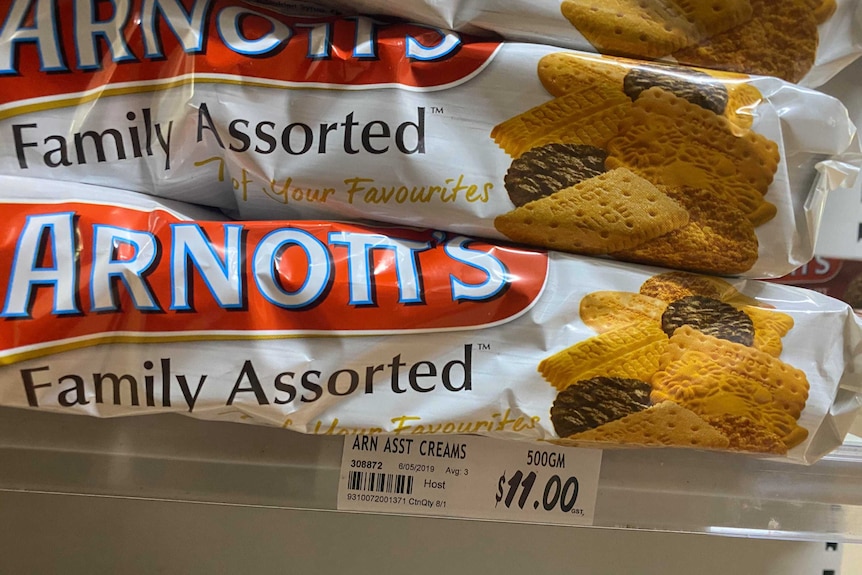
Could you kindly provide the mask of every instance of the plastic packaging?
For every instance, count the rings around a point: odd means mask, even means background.
[[[332,222],[265,222],[207,221],[205,212],[141,195],[79,184],[0,176],[5,221],[0,240],[0,405],[105,417],[174,412],[201,418],[272,425],[312,434],[390,433],[399,435],[469,433],[580,444],[674,446],[747,451],[788,461],[811,462],[839,445],[859,406],[861,330],[853,311],[844,303],[807,290],[748,280],[729,280],[492,243],[443,232]]]
[[[509,40],[548,44],[580,50],[645,59],[655,58],[690,65],[751,74],[774,76],[809,87],[819,87],[862,54],[862,4],[856,0],[793,0],[778,2],[763,0],[730,0],[711,4],[673,0],[627,1],[608,3],[585,0],[471,0],[454,3],[429,0],[318,0],[316,4],[339,10],[346,14],[359,13],[395,16],[433,25],[476,34],[497,34]],[[275,0],[261,3],[295,7],[303,3]]]
[[[780,277],[810,259],[819,213],[827,193],[859,169],[855,128],[838,100],[774,79],[682,70],[526,44],[482,41],[426,26],[378,23],[374,19],[290,16],[234,1],[199,2],[187,8],[141,0],[110,12],[107,4],[86,18],[71,12],[91,5],[62,0],[31,28],[29,4],[7,2],[0,75],[0,131],[8,144],[0,150],[0,173],[98,184],[216,207],[242,219],[365,219],[413,225],[555,249],[723,275]]]

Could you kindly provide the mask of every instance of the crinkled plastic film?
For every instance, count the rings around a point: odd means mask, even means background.
[[[200,418],[276,426],[311,434],[388,433],[403,435],[475,433],[508,438],[594,445],[665,446],[742,451],[786,461],[811,463],[839,445],[859,404],[859,321],[846,304],[810,291],[751,280],[730,280],[510,246],[443,232],[320,221],[229,221],[201,209],[133,193],[82,185],[3,176],[5,232],[0,238],[3,348],[0,352],[0,405],[108,417],[173,412]],[[698,380],[687,380],[686,372],[696,367]]]

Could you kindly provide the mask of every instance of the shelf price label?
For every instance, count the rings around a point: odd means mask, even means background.
[[[533,508],[538,509],[540,504],[545,511],[559,510],[565,513],[574,513],[578,515],[583,515],[583,508],[575,507],[578,499],[579,484],[578,477],[570,476],[564,480],[558,475],[554,474],[546,482],[543,495],[533,501]],[[514,501],[519,509],[523,509],[529,498],[537,477],[537,473],[532,471],[525,476],[523,471],[517,470],[507,482],[505,471],[499,478],[496,499],[498,504],[502,502],[507,508],[511,508]],[[520,489],[520,495],[516,502],[514,500]]]
[[[503,440],[474,436],[436,436],[421,438],[391,436],[359,436],[345,438],[338,497],[338,509],[403,514],[492,519],[526,522],[589,525],[593,523],[599,481],[601,450],[566,448],[541,442]]]

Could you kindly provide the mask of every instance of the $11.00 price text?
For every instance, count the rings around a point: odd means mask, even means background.
[[[532,499],[532,507],[537,510],[540,506],[547,511],[558,511],[580,515],[584,514],[583,509],[575,507],[578,497],[579,486],[578,479],[574,476],[563,478],[556,474],[551,475],[545,482],[540,496],[537,488],[535,497],[530,498],[537,479],[537,472],[531,471],[525,475],[523,471],[518,470],[508,476],[506,470],[498,479],[495,508],[501,504],[508,508],[516,506],[522,510]]]

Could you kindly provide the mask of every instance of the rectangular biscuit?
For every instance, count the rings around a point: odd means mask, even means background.
[[[541,361],[537,369],[547,381],[558,390],[563,390],[578,381],[598,376],[631,378],[648,382],[657,369],[659,359],[667,344],[668,338],[658,324],[644,322],[618,328],[580,342]]]
[[[609,86],[591,86],[587,85],[533,108],[494,127],[491,133],[492,138],[509,155],[516,158],[531,148],[550,143],[571,143],[591,145],[602,149],[609,139],[617,134],[617,126],[631,108],[631,101],[622,91]]]
[[[538,65],[538,75],[542,84],[549,93],[556,97],[581,89],[584,85],[599,86],[608,86],[623,91],[623,80],[629,68],[621,61],[599,55],[575,54],[556,52],[547,55],[541,58]]]
[[[667,306],[667,302],[637,293],[613,291],[597,291],[589,294],[582,299],[579,307],[581,320],[587,325],[600,333],[638,323],[651,322],[660,325],[662,315]]]

